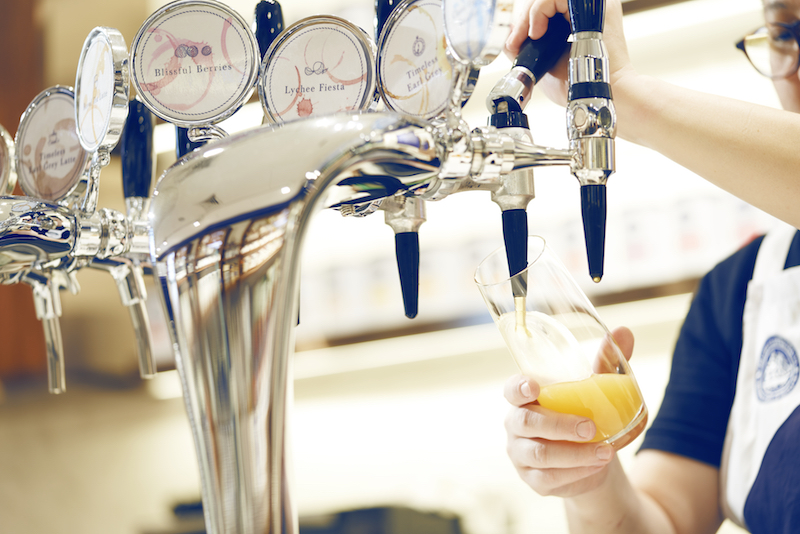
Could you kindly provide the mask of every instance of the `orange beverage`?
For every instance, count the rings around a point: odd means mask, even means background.
[[[639,418],[640,412],[643,412],[643,401],[631,376],[623,374],[606,373],[602,374],[593,374],[587,378],[579,381],[557,383],[543,386],[537,400],[543,406],[554,411],[584,416],[593,420],[597,428],[595,436],[591,441],[598,442],[614,437]],[[632,436],[626,439],[626,443],[635,438],[644,426],[643,422],[636,421],[641,428]]]

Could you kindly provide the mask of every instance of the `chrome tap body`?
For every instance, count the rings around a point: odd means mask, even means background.
[[[605,184],[608,178],[614,171],[614,139],[616,131],[616,114],[611,95],[608,70],[608,59],[601,33],[588,31],[574,34],[572,50],[570,54],[569,71],[570,86],[567,122],[570,145],[577,155],[572,171],[582,185]]]

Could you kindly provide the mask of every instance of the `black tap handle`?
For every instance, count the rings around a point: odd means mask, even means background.
[[[150,191],[154,169],[153,148],[154,119],[152,114],[140,100],[134,99],[129,102],[129,111],[120,141],[123,188],[125,198],[137,197],[146,198],[150,196]]]
[[[375,0],[375,39],[377,43],[384,26],[395,7],[400,3],[400,0]]]
[[[605,236],[606,222],[606,186],[597,184],[581,185],[581,198],[582,214],[590,275],[595,282],[599,282],[603,275],[604,263]]]
[[[503,235],[510,277],[516,276],[527,267],[528,255],[528,222],[526,210],[522,209],[510,209],[502,212]],[[512,284],[512,289],[515,296],[525,296],[527,291],[525,277],[518,277]]]
[[[196,142],[189,139],[188,134],[188,129],[176,126],[176,157],[180,158],[199,147],[203,146],[204,142]]]
[[[569,22],[560,13],[549,20],[548,30],[540,39],[534,40],[528,37],[523,43],[515,60],[513,66],[523,66],[533,73],[535,84],[549,71],[554,67],[569,46],[568,38],[571,32]]]
[[[603,32],[605,0],[569,0],[568,4],[569,6],[570,19],[574,33],[589,31],[598,32]]]
[[[417,232],[400,232],[395,235],[397,261],[400,278],[405,314],[409,318],[415,318],[418,312],[419,282],[419,269],[420,257],[419,236]]]
[[[274,40],[284,29],[284,21],[280,4],[275,0],[261,0],[255,7],[255,35],[259,45],[260,53],[262,59],[271,44]]]

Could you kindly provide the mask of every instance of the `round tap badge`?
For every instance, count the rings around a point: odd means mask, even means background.
[[[14,143],[13,139],[6,129],[0,125],[0,195],[6,195],[11,194],[16,184],[17,177],[15,167],[14,155],[15,151]]]
[[[80,59],[76,78],[75,93],[76,102],[75,109],[77,131],[82,145],[88,152],[93,152],[102,147],[112,148],[119,140],[128,110],[128,63],[127,50],[124,39],[119,31],[112,28],[97,27],[92,30],[85,41]]]
[[[18,177],[22,189],[25,195],[53,202],[63,200],[78,183],[86,170],[89,158],[88,154],[82,147],[76,130],[74,93],[70,88],[55,86],[40,93],[29,106],[22,116],[16,138],[15,159]]]
[[[370,39],[363,30],[343,19],[331,16],[319,16],[304,19],[287,28],[280,37],[273,42],[263,59],[259,84],[259,94],[266,116],[273,122],[280,123],[302,118],[339,112],[366,109],[375,96],[374,48]]]
[[[132,81],[140,99],[158,117],[183,127],[207,125],[220,121],[234,113],[251,94],[258,76],[258,45],[253,33],[240,15],[223,4],[212,0],[181,0],[171,3],[155,13],[144,23],[134,39],[131,52],[132,62]]]
[[[386,105],[394,111],[410,116],[425,119],[433,118],[446,109],[450,98],[452,71],[447,55],[442,18],[442,0],[406,0],[395,8],[385,25],[378,43],[377,67],[379,91]]]

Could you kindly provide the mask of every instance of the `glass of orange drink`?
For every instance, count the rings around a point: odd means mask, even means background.
[[[593,441],[604,441],[619,449],[634,440],[645,427],[648,413],[636,380],[627,361],[590,301],[555,254],[547,247],[544,238],[531,235],[528,239],[527,266],[518,273],[510,273],[504,246],[499,248],[482,261],[475,273],[475,280],[494,320],[521,372],[539,383],[541,392],[536,400],[543,407],[559,412],[584,416],[593,420],[597,429]]]

